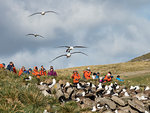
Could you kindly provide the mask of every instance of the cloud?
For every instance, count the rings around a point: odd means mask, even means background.
[[[116,0],[112,1],[106,0],[89,0],[85,1],[81,0],[75,1],[77,0],[68,1],[70,0],[47,0],[43,1],[39,0],[28,0],[24,1],[16,0],[0,1],[0,11],[1,15],[0,26],[0,32],[1,36],[0,41],[0,58],[1,62],[5,62],[14,61],[18,68],[24,65],[27,67],[32,67],[36,65],[45,65],[48,69],[49,65],[54,65],[57,68],[64,68],[76,66],[106,64],[111,63],[124,62],[129,60],[134,57],[141,55],[149,51],[149,40],[150,34],[149,30],[150,23],[149,19],[150,15],[149,11],[149,0],[131,0],[122,1]],[[86,49],[79,49],[75,51],[82,51],[88,54],[88,57],[77,54],[72,56],[70,59],[61,58],[50,64],[49,61],[57,56],[65,53],[65,50],[56,48],[56,47],[62,45],[83,45],[89,47]],[[44,16],[36,15],[31,17],[27,17],[32,13],[40,11],[45,11],[48,10],[53,10],[58,11],[59,15],[52,14],[50,13]],[[44,39],[24,36],[29,33],[36,33],[40,34],[45,37],[47,37]]]

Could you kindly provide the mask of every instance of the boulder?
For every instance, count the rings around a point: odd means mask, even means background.
[[[145,112],[145,108],[142,106],[141,106],[135,102],[130,100],[128,100],[128,104],[132,107],[138,111],[145,113],[143,112]]]
[[[128,103],[124,101],[120,98],[116,96],[112,96],[112,98],[111,98],[113,101],[121,106],[124,106]]]
[[[103,104],[107,104],[108,105],[110,109],[115,110],[116,109],[116,105],[113,101],[109,99],[103,98],[98,97],[98,98],[95,99],[95,101],[100,103]]]

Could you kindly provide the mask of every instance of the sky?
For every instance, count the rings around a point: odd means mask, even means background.
[[[99,65],[116,63],[129,61],[131,59],[144,54],[150,52],[150,11],[150,0],[1,0],[0,3],[0,63],[5,63],[6,65],[11,61],[13,61],[16,67],[19,68],[24,65],[27,68],[36,66],[40,67],[42,65],[47,68],[52,65],[53,65],[55,69],[60,69],[64,68],[81,66],[94,65]],[[88,47],[86,48],[81,48],[75,49],[71,52],[76,52],[80,51],[89,55],[87,56],[80,54],[75,54],[68,58],[63,57],[56,60],[50,63],[51,60],[60,55],[65,54],[65,48],[56,48],[59,46],[65,46],[75,46],[80,45]],[[58,15],[51,13],[49,13],[43,16],[39,15],[36,15],[29,17],[28,16],[36,12],[43,11],[47,11],[52,10],[58,12]],[[45,37],[45,38],[34,37],[30,36],[25,36],[30,33],[36,33],[41,35]]]

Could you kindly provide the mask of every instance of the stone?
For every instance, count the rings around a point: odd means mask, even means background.
[[[143,112],[145,112],[145,108],[142,106],[141,106],[135,102],[130,100],[128,100],[128,104],[132,107],[138,111]]]
[[[124,106],[128,103],[124,101],[120,98],[116,96],[112,96],[112,98],[111,98],[113,101],[121,106]]]
[[[100,102],[102,104],[106,104],[111,108],[109,109],[115,110],[116,109],[116,105],[113,101],[109,99],[103,98],[98,97],[98,98],[95,99],[96,102]]]

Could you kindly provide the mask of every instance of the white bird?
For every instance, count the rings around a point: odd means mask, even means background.
[[[31,35],[31,36],[44,38],[44,37],[38,34],[35,34],[31,33],[26,35],[27,36]]]
[[[92,110],[90,111],[95,112],[96,110],[96,106],[93,106]]]
[[[85,92],[82,92],[82,96],[85,96]]]
[[[102,83],[100,83],[99,82],[97,90],[98,89],[102,89]]]
[[[126,91],[124,94],[125,97],[129,97],[129,95]]]
[[[97,104],[97,109],[102,109],[103,107],[104,106],[100,106],[100,104]]]
[[[86,48],[88,47],[80,46],[59,46],[59,48],[62,47],[66,47],[67,48],[66,52],[69,52],[75,48]]]
[[[71,57],[72,54],[80,53],[85,55],[88,56],[88,55],[82,52],[72,52],[74,53],[69,53],[61,55],[57,57],[50,61],[51,62],[61,57],[66,56],[67,58]]]
[[[130,90],[134,90],[136,88],[134,86],[130,86]]]
[[[52,13],[59,14],[57,12],[53,11],[45,11],[41,12],[37,12],[30,15],[29,16],[29,17],[35,15],[40,14],[41,15],[45,15],[47,13]]]
[[[106,90],[108,90],[108,86],[106,84],[105,89]]]
[[[118,113],[118,110],[115,110],[115,113]]]
[[[77,87],[77,89],[82,89],[82,88],[78,82]]]
[[[141,88],[139,86],[135,86],[135,90],[139,90]]]
[[[116,87],[116,91],[117,90],[120,88],[118,84]]]
[[[30,76],[28,77],[23,79],[26,81],[29,81],[33,78]]]
[[[54,78],[52,81],[52,84],[47,87],[51,88],[56,84],[56,80]]]
[[[93,84],[92,83],[92,88],[96,88],[97,87]]]
[[[145,91],[146,91],[150,90],[149,86],[148,85],[145,89]]]
[[[70,85],[70,83],[68,82],[66,82],[65,87],[69,87]]]
[[[142,97],[136,96],[138,99],[139,100],[147,100],[147,99],[144,95],[140,96]]]
[[[77,102],[80,102],[80,98],[75,98],[76,103]]]

